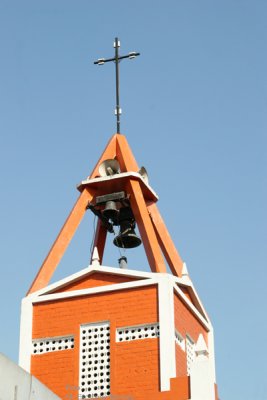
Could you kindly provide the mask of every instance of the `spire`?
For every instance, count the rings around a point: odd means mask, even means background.
[[[97,247],[95,246],[93,251],[92,260],[91,264],[95,266],[99,266],[100,264],[100,260]]]
[[[191,279],[190,279],[186,263],[184,262],[183,261],[182,272],[182,278],[185,283],[190,283],[191,281]]]
[[[189,277],[188,270],[185,262],[183,262],[182,273],[182,277]]]

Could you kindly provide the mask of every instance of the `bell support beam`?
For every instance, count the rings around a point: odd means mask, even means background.
[[[127,190],[130,195],[130,201],[133,213],[135,217],[142,239],[148,260],[152,272],[157,272],[162,273],[166,272],[166,268],[153,225],[149,215],[139,182],[134,180],[130,179],[127,185]]]
[[[28,295],[46,286],[47,286],[57,267],[68,246],[86,211],[86,207],[91,200],[93,199],[94,193],[91,189],[84,188],[61,230],[50,250],[40,269],[35,278],[27,294]]]
[[[92,263],[93,252],[95,247],[97,247],[99,258],[100,266],[102,263],[104,253],[105,243],[106,243],[107,231],[106,227],[102,224],[102,221],[98,218],[96,231],[95,234],[94,242],[92,250],[91,258],[91,262],[89,263]]]
[[[163,220],[155,203],[154,203],[147,206],[148,211],[150,215],[157,237],[159,244],[164,255],[168,263],[173,274],[179,277],[182,277],[183,262],[173,242],[165,224]]]
[[[139,169],[138,165],[135,159],[127,141],[125,136],[120,134],[121,135],[117,135],[117,159],[120,165],[123,172],[137,172]]]
[[[96,178],[94,177],[99,176],[99,172],[98,169],[101,163],[106,160],[109,159],[114,159],[116,156],[116,150],[117,136],[120,136],[116,134],[114,134],[111,138],[106,147],[104,151],[98,161],[93,171],[89,177],[91,179]]]

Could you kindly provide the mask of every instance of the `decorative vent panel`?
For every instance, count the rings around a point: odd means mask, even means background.
[[[80,380],[79,399],[85,399],[106,397],[110,395],[110,327],[108,322],[82,325],[80,329]]]
[[[186,336],[186,343],[187,361],[187,374],[190,375],[191,366],[193,361],[194,361],[195,357],[194,346],[195,348],[193,340],[188,336]]]
[[[185,351],[185,341],[181,334],[176,330],[175,331],[175,343],[179,346],[180,346],[183,351]]]
[[[151,324],[135,326],[130,327],[118,328],[116,332],[116,342],[129,341],[143,339],[159,337],[160,333],[159,324],[157,323],[153,323],[155,324]]]
[[[65,336],[63,337],[46,338],[40,339],[34,339],[32,342],[32,354],[42,354],[50,352],[65,350],[72,349],[74,348],[74,337],[72,336]]]

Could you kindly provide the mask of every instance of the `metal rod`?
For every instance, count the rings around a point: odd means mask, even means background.
[[[116,110],[117,128],[117,133],[120,133],[120,113],[119,94],[119,43],[118,38],[115,38],[115,56],[116,74]]]

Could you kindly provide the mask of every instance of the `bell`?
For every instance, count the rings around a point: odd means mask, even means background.
[[[134,230],[134,223],[128,220],[125,220],[120,222],[120,231],[119,235],[115,237],[113,241],[114,245],[120,248],[125,248],[125,249],[138,247],[142,242],[141,240],[136,234]]]
[[[105,208],[103,211],[103,215],[109,220],[116,221],[118,217],[119,211],[116,206],[116,202],[112,201],[108,201],[105,206]]]

